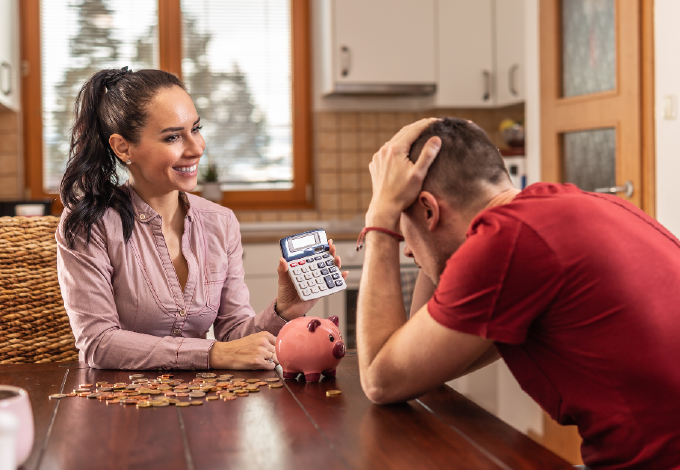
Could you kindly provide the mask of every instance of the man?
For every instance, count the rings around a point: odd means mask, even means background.
[[[369,398],[379,404],[406,401],[502,357],[525,391],[561,424],[577,424],[583,438],[582,455],[587,466],[599,469],[646,468],[663,469],[680,468],[680,353],[680,308],[677,301],[680,284],[680,243],[670,232],[637,208],[618,197],[584,192],[572,185],[537,183],[520,192],[512,187],[499,153],[479,127],[464,119],[425,119],[404,128],[376,153],[370,166],[374,192],[366,217],[366,226],[380,229],[365,232],[366,256],[358,301],[357,336],[362,387]],[[405,251],[421,267],[408,322],[401,301],[398,255],[398,229],[408,243]]]

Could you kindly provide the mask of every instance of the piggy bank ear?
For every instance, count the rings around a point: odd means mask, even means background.
[[[308,330],[312,333],[314,333],[317,327],[321,324],[319,320],[317,319],[312,319],[309,323],[307,327]]]
[[[332,316],[327,319],[329,320],[333,323],[338,327],[339,327],[339,317],[337,316]]]

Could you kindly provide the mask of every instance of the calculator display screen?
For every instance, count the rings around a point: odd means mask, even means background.
[[[310,235],[303,237],[291,240],[293,248],[296,250],[312,245],[315,243],[315,238],[313,234],[310,234]]]

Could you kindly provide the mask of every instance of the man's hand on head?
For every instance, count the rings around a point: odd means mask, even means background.
[[[423,182],[430,166],[436,157],[441,146],[441,141],[437,136],[429,139],[415,163],[411,162],[408,157],[411,146],[421,134],[437,118],[426,118],[404,127],[388,142],[384,144],[374,156],[369,166],[372,180],[373,192],[372,199],[366,217],[366,226],[378,226],[393,230],[397,230],[401,212],[410,206],[416,199],[422,188]]]

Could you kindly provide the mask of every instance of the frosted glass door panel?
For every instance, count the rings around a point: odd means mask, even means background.
[[[615,15],[614,0],[561,0],[562,24],[562,97],[568,97],[612,90],[616,89],[616,66]]]
[[[593,191],[597,188],[612,187],[616,185],[616,131],[612,128],[601,129],[566,133],[562,134],[564,171],[564,182],[571,183],[586,191]]]

